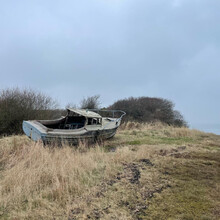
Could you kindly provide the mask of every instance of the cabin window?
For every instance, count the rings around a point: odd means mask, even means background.
[[[101,119],[99,118],[88,118],[88,125],[100,125],[101,123]]]
[[[92,118],[88,118],[88,125],[92,125]]]

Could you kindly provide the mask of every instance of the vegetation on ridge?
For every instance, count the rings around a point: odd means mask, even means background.
[[[220,164],[219,160],[220,154],[219,136],[205,133],[185,128],[177,128],[160,124],[141,124],[130,122],[123,125],[113,139],[89,148],[83,143],[76,148],[72,148],[68,146],[51,148],[45,147],[40,143],[35,143],[24,136],[13,136],[0,139],[0,219],[136,219],[218,219],[220,212],[219,190],[220,186]]]
[[[8,89],[0,90],[0,136],[5,135],[22,134],[22,124],[23,120],[31,120],[52,119],[57,118],[67,113],[62,109],[58,109],[58,104],[50,97],[40,92],[29,89],[10,88],[12,89]],[[122,119],[126,121],[149,122],[154,122],[159,121],[163,123],[180,127],[188,125],[179,111],[174,110],[174,104],[170,101],[165,99],[159,98],[142,97],[136,98],[131,97],[127,99],[117,101],[106,109],[112,109],[123,110],[128,114]],[[95,109],[100,107],[99,95],[94,95],[83,98],[78,108],[89,109]],[[77,108],[77,106],[75,103],[69,104],[65,107],[72,107]],[[111,117],[109,114],[104,116]]]
[[[112,109],[119,109],[124,111],[128,114],[125,116],[125,120],[128,121],[147,122],[154,122],[159,121],[166,124],[180,127],[183,126],[187,126],[187,122],[184,119],[180,112],[174,109],[174,104],[172,101],[165,99],[161,98],[147,97],[141,97],[133,98],[135,97],[130,97],[130,98],[119,100],[112,104],[109,108]]]

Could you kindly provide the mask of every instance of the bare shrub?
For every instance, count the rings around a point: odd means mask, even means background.
[[[95,95],[93,96],[92,96],[85,98],[81,101],[80,108],[85,109],[97,109],[99,108],[101,103],[100,104],[100,100],[99,102],[100,95]]]
[[[54,113],[55,108],[57,107],[57,103],[50,97],[40,92],[35,91],[30,89],[25,89],[14,88],[10,89],[7,89],[0,91],[0,135],[5,134],[9,135],[14,133],[16,134],[21,133],[22,129],[21,125],[23,120],[40,119],[46,119],[51,118]]]

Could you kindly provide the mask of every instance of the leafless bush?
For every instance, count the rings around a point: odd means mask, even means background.
[[[0,91],[0,135],[5,134],[9,135],[14,133],[17,134],[23,130],[21,125],[23,120],[40,119],[44,119],[51,118],[54,113],[55,108],[57,107],[57,103],[50,97],[43,94],[44,93],[37,92],[31,89],[25,89],[14,88],[10,89],[7,89]]]
[[[80,107],[83,109],[98,109],[100,106],[100,100],[99,102],[100,95],[95,95],[93,96],[92,96],[85,98],[81,101]]]

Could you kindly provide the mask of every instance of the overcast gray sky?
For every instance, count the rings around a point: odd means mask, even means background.
[[[14,86],[29,87],[43,92],[58,100],[62,108],[68,103],[78,103],[84,97],[100,94],[102,106],[107,106],[120,98],[144,96],[168,98],[176,104],[176,109],[180,111],[191,125],[199,123],[220,123],[220,105],[219,101],[220,85],[220,0],[61,0],[0,0],[0,89]]]

